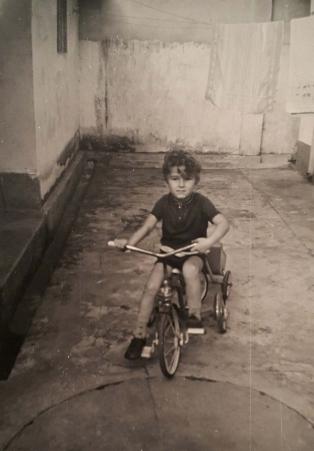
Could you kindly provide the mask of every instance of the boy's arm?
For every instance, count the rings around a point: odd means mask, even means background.
[[[141,227],[133,233],[129,239],[127,244],[135,246],[138,243],[149,234],[154,229],[157,224],[158,220],[154,215],[150,214],[148,216]]]
[[[134,246],[138,243],[150,233],[156,226],[158,222],[158,220],[154,215],[150,214],[148,216],[141,227],[134,232],[128,240],[124,239],[116,239],[115,242],[116,246],[123,249],[126,245],[130,245]]]
[[[214,217],[212,221],[215,226],[213,233],[209,237],[205,238],[198,238],[195,242],[195,247],[191,250],[197,250],[200,252],[206,252],[226,234],[229,230],[230,226],[227,220],[223,214],[219,213]]]

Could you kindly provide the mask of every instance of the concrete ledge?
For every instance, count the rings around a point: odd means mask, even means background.
[[[7,209],[32,209],[39,210],[41,207],[41,198],[38,177],[23,173],[0,173],[0,190],[1,194],[0,199],[0,208]]]
[[[47,241],[47,232],[41,212],[25,211],[18,212],[12,212],[2,213],[0,224],[0,249],[1,253],[0,276],[0,327],[3,330],[15,311],[15,309],[26,279],[33,273],[41,258]]]
[[[53,236],[60,221],[67,203],[71,197],[82,172],[85,158],[86,155],[82,152],[78,152],[75,157],[66,169],[57,184],[53,189],[43,206],[43,210],[48,230],[49,237]]]
[[[0,211],[0,252],[1,256],[0,267],[0,329],[5,331],[15,311],[21,295],[26,283],[36,270],[49,243],[52,239],[61,220],[67,203],[73,194],[83,171],[85,155],[80,151],[69,165],[53,190],[42,208],[38,210],[20,210]]]

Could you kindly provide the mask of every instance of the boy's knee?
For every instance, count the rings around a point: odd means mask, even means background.
[[[148,282],[145,289],[146,293],[151,293],[149,294],[155,295],[158,291],[160,287],[160,283],[158,283],[155,281],[150,281],[152,282]]]
[[[190,262],[186,262],[183,267],[183,274],[184,278],[191,279],[193,279],[199,276],[201,271],[201,268],[197,264]]]

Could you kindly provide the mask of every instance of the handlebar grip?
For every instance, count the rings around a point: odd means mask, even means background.
[[[108,241],[107,245],[110,247],[116,247],[115,242],[111,240],[109,241]]]

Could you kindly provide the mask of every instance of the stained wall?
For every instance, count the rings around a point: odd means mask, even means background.
[[[177,142],[201,151],[205,151],[237,153],[241,152],[241,139],[247,140],[246,152],[259,153],[261,122],[259,115],[242,114],[237,111],[221,111],[213,106],[205,97],[208,73],[210,48],[208,44],[182,43],[168,43],[140,41],[125,41],[115,40],[101,42],[81,41],[81,135],[104,136],[109,135],[126,136],[137,145],[143,146],[143,150],[162,150]]]
[[[78,147],[79,141],[79,91],[78,86],[79,66],[78,13],[77,0],[68,0],[67,18],[68,40],[68,52],[62,54],[57,52],[57,0],[48,1],[42,0],[21,0],[17,2],[6,0],[0,0],[0,143],[0,208],[40,208],[43,199],[53,186],[65,168]]]
[[[34,102],[36,130],[36,147],[37,171],[42,197],[48,192],[62,172],[77,148],[79,135],[79,92],[78,88],[79,70],[78,12],[76,0],[67,0],[67,53],[57,53],[57,1],[33,0],[32,34]]]
[[[283,40],[279,56],[280,61],[279,70],[275,76],[276,87],[272,106],[261,114],[251,114],[247,112],[225,109],[213,106],[205,97],[212,47],[215,36],[216,23],[237,23],[240,27],[243,22],[270,22],[272,15],[272,2],[247,0],[222,2],[216,1],[179,2],[175,1],[155,3],[150,1],[144,3],[115,0],[108,1],[95,0],[80,2],[80,60],[81,68],[80,91],[81,98],[80,121],[82,134],[100,137],[115,135],[129,137],[135,144],[148,150],[165,149],[175,143],[180,143],[204,152],[225,152],[239,154],[280,153],[291,153],[295,147],[298,131],[299,118],[291,117],[286,111],[287,74],[289,59],[289,45]]]

